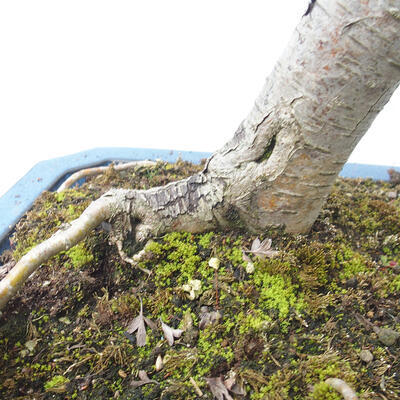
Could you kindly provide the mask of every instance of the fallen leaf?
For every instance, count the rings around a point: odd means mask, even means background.
[[[228,390],[224,384],[221,377],[216,377],[218,378],[204,378],[207,382],[212,393],[217,400],[233,400],[228,391]]]
[[[175,329],[170,327],[161,320],[163,319],[160,318],[162,330],[163,330],[165,338],[170,346],[172,346],[174,343],[174,338],[178,338],[182,335],[183,331],[184,330],[179,329]]]
[[[225,387],[232,393],[237,395],[240,396],[245,396],[246,394],[245,389],[244,391],[243,385],[238,383],[236,374],[232,371],[230,371],[230,377],[229,377],[223,382]]]
[[[182,321],[182,327],[184,331],[186,331],[192,328],[193,328],[193,318],[192,318],[190,310],[187,310],[183,316]]]
[[[161,370],[163,368],[164,364],[163,360],[161,355],[159,354],[156,360],[155,365],[155,369],[157,372]]]
[[[213,311],[209,312],[207,306],[203,306],[202,308],[201,306],[200,318],[199,327],[200,329],[204,329],[209,326],[216,325],[221,321],[222,317],[222,315],[220,311]]]
[[[140,300],[140,312],[138,316],[133,319],[127,328],[126,332],[129,334],[136,332],[136,340],[137,346],[141,347],[145,346],[146,342],[146,332],[145,323],[152,329],[156,329],[156,325],[149,319],[143,316],[143,306],[141,298]]]
[[[253,242],[250,250],[246,251],[249,253],[252,253],[263,259],[265,259],[265,257],[272,258],[279,254],[279,251],[278,251],[271,249],[272,241],[272,240],[268,238],[261,242],[259,238],[257,237]]]
[[[141,369],[138,373],[139,379],[141,380],[135,381],[131,381],[130,385],[134,388],[136,388],[149,383],[159,384],[157,381],[153,380],[150,379],[147,374],[146,371],[142,370]]]

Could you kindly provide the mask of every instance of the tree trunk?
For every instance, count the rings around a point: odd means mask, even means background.
[[[333,183],[352,151],[399,84],[400,72],[400,0],[317,0],[309,13],[303,17],[296,29],[290,42],[268,79],[248,116],[240,125],[232,140],[210,158],[202,172],[187,179],[147,191],[127,190],[112,190],[91,205],[87,211],[67,229],[37,247],[21,259],[0,284],[0,308],[11,297],[33,271],[49,257],[76,244],[87,232],[104,219],[114,221],[114,230],[122,237],[135,234],[138,241],[173,230],[196,232],[218,228],[227,228],[240,225],[254,232],[263,231],[269,226],[284,225],[287,231],[295,233],[307,232],[311,227],[330,191]]]

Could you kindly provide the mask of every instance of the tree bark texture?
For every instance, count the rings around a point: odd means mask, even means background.
[[[269,77],[249,114],[239,127],[232,140],[212,156],[203,172],[187,181],[149,192],[145,195],[154,214],[168,220],[161,230],[182,229],[196,231],[217,226],[228,226],[239,222],[252,231],[261,231],[270,226],[285,225],[287,232],[300,233],[310,229],[330,191],[334,181],[356,145],[397,88],[400,77],[400,1],[386,1],[318,0],[310,13],[303,17],[296,29],[289,44]]]
[[[97,224],[106,219],[110,220],[121,239],[134,235],[139,242],[151,236],[175,230],[198,232],[218,228],[228,228],[240,225],[254,232],[262,231],[271,226],[284,226],[288,232],[303,233],[310,229],[330,191],[335,179],[354,148],[398,86],[400,77],[400,0],[317,0],[309,13],[302,18],[284,52],[270,75],[247,118],[242,122],[232,139],[209,159],[203,171],[187,179],[147,191],[113,189],[91,205],[87,211],[64,231],[60,232],[23,257],[0,284],[0,309],[17,290],[29,274],[47,258],[74,245]]]
[[[293,232],[304,232],[310,229],[330,191],[332,184],[354,148],[398,86],[400,77],[400,1],[371,1],[317,0],[310,14],[302,18],[294,33],[288,46],[268,78],[252,110],[240,126],[232,140],[212,157],[208,168],[212,175],[226,178],[224,197],[237,211],[244,224],[255,230],[263,230],[266,226],[284,224],[287,230]]]

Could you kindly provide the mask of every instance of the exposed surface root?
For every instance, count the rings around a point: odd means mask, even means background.
[[[58,188],[57,192],[61,192],[69,188],[80,179],[85,178],[91,176],[102,174],[108,171],[110,167],[108,166],[103,166],[97,167],[83,169],[78,171],[74,173]],[[114,165],[111,167],[116,171],[121,171],[132,168],[137,167],[146,167],[155,166],[157,162],[144,160],[142,161],[135,161]]]
[[[357,400],[358,398],[357,394],[354,391],[346,382],[341,379],[335,378],[328,378],[325,382],[340,393],[342,395],[344,400]]]

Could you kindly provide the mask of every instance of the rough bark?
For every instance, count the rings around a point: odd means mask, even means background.
[[[0,283],[0,307],[2,307],[33,270],[48,257],[75,244],[98,223],[105,219],[111,219],[121,235],[135,235],[138,241],[173,230],[183,230],[194,232],[241,225],[254,232],[262,231],[269,226],[285,225],[287,231],[301,233],[310,229],[330,191],[332,184],[357,143],[398,86],[400,78],[400,0],[371,1],[365,0],[318,0],[310,12],[300,21],[289,44],[265,84],[250,113],[240,126],[231,141],[209,159],[203,172],[181,181],[145,191],[127,190],[113,190],[93,204],[90,209],[96,217],[91,221],[86,220],[90,214],[85,212],[71,227],[53,237],[28,253]]]

